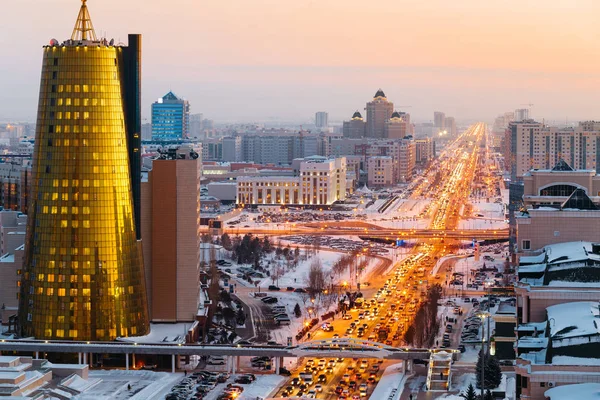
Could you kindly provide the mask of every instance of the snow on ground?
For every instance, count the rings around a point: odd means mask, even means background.
[[[253,383],[248,385],[244,385],[244,392],[237,398],[241,400],[254,400],[258,398],[264,399],[269,397],[271,393],[274,393],[279,386],[287,379],[282,376],[274,374],[269,374],[267,375],[259,375]]]
[[[89,373],[89,379],[98,379],[100,382],[85,392],[73,398],[80,400],[124,400],[128,399],[141,400],[143,399],[152,400],[164,399],[164,396],[170,392],[175,383],[183,377],[183,373],[174,373],[158,372],[135,370],[126,371],[120,370],[91,370]],[[131,390],[128,389],[128,385],[131,385]]]
[[[394,364],[386,368],[381,377],[377,385],[369,398],[376,399],[398,399],[403,391],[407,376],[402,373],[402,362],[397,364]]]
[[[507,229],[509,225],[503,220],[479,218],[471,218],[459,221],[458,229],[471,230],[488,230],[492,229],[496,230]]]
[[[285,272],[275,283],[271,277],[266,277],[260,281],[260,286],[265,287],[269,285],[276,285],[282,288],[291,287],[305,287],[308,273],[310,266],[315,258],[320,260],[324,270],[329,272],[334,263],[339,260],[342,254],[333,251],[319,250],[316,256],[308,258],[307,260],[299,262],[297,266],[290,270]],[[276,262],[274,259],[270,262]]]
[[[461,220],[459,223],[458,229],[503,229],[507,229],[508,225],[505,220],[505,213],[504,204],[500,203],[482,201],[480,202],[471,202],[473,209],[473,213],[476,217]]]
[[[455,394],[448,394],[438,397],[438,399],[442,400],[463,400],[465,399],[459,395],[464,392],[465,392],[471,383],[476,388],[476,378],[474,373],[469,373],[458,376],[458,381],[452,385],[451,389],[460,391]]]

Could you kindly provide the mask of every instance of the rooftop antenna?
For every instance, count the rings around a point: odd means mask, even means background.
[[[86,4],[87,0],[81,0],[82,4],[77,19],[71,38],[71,40],[76,41],[97,41],[97,38],[95,32],[88,9]]]

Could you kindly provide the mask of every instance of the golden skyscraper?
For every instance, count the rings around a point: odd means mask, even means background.
[[[144,335],[149,330],[141,245],[136,238],[136,192],[139,188],[139,113],[140,35],[129,35],[129,46],[114,45],[112,41],[96,38],[86,5],[83,1],[71,39],[61,43],[53,39],[44,50],[38,113],[24,269],[21,288],[19,318],[22,335],[39,339],[112,340],[120,336]]]

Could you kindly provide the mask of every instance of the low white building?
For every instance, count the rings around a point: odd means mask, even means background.
[[[244,205],[330,205],[337,201],[346,199],[347,169],[345,157],[330,159],[318,156],[301,159],[295,159],[292,165],[298,174],[287,176],[247,177],[237,177],[237,204]]]

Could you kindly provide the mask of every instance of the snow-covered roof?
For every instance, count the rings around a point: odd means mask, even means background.
[[[567,281],[553,280],[548,283],[548,286],[556,287],[581,288],[600,288],[600,282],[575,282]]]
[[[519,358],[526,360],[532,363],[533,364],[545,364],[546,356],[546,350],[545,348],[539,351],[525,353],[520,355]]]
[[[595,335],[600,333],[600,327],[597,323],[599,315],[598,302],[570,302],[547,307],[548,320],[550,321],[550,335],[554,338],[564,338],[591,335]]]
[[[526,336],[528,337],[523,337],[518,340],[518,347],[523,349],[528,348],[546,348],[548,343],[548,338],[546,337],[532,337]]]
[[[529,265],[519,266],[519,273],[538,273],[545,272],[546,268],[546,264],[533,264]]]
[[[185,343],[186,334],[191,326],[191,323],[160,324],[150,323],[150,333],[143,336],[136,336],[120,338],[116,339],[119,341],[139,343],[149,344],[154,343],[167,343],[171,344],[178,343]]]
[[[539,264],[544,262],[545,260],[545,255],[546,254],[542,253],[541,254],[530,256],[520,256],[519,259],[519,263],[522,264]]]
[[[570,400],[574,399],[581,400],[596,400],[600,399],[600,383],[582,383],[580,384],[563,385],[561,386],[555,387],[544,392],[544,396],[551,400]]]
[[[576,241],[578,242],[570,242],[560,243],[544,246],[545,253],[548,255],[548,263],[554,263],[561,262],[559,263],[578,261],[590,259],[600,260],[600,255],[594,254],[592,252],[592,242]]]
[[[552,365],[560,365],[579,366],[583,365],[588,366],[600,366],[600,358],[590,358],[576,357],[560,355],[558,356],[552,356]]]
[[[546,320],[542,322],[534,322],[526,323],[518,325],[517,330],[517,331],[522,332],[533,332],[537,330],[537,331],[541,333],[542,332],[546,329],[547,324]]]

